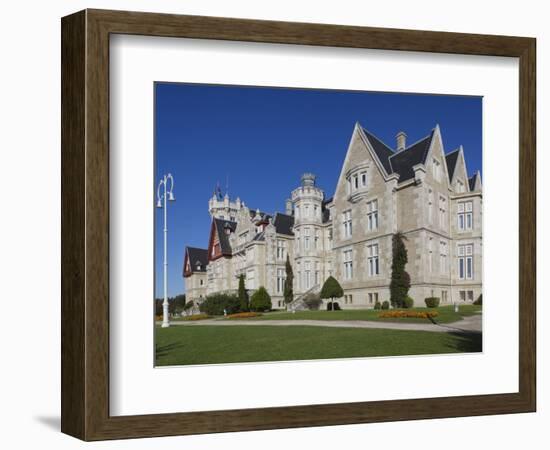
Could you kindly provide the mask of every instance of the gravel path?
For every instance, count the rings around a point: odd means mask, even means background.
[[[447,324],[418,323],[394,322],[368,321],[358,321],[298,320],[251,320],[245,319],[223,320],[212,320],[208,319],[196,321],[176,321],[170,323],[174,326],[202,326],[206,325],[225,326],[312,326],[344,328],[359,328],[382,329],[404,330],[438,332],[481,332],[482,328],[482,314],[476,314],[464,318],[463,320]]]

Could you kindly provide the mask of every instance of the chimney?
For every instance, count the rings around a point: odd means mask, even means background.
[[[400,151],[405,149],[406,147],[406,138],[407,136],[405,132],[401,131],[399,132],[398,132],[396,136],[397,146],[397,151]]]
[[[292,216],[292,203],[291,199],[287,199],[286,202],[285,214],[290,216],[291,214]]]

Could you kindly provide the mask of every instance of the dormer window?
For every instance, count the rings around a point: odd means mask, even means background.
[[[361,183],[361,187],[366,187],[367,185],[367,174],[365,170],[363,173],[362,171],[360,175]]]

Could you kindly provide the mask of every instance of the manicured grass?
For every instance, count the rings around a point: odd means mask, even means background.
[[[381,318],[377,316],[384,311],[370,309],[368,310],[351,310],[329,311],[324,310],[314,311],[298,311],[294,313],[288,312],[272,312],[250,320],[341,320],[345,321],[354,320],[379,321],[384,321],[389,322],[393,321],[401,322],[424,323],[429,319],[407,318]],[[406,311],[416,311],[420,312],[433,311],[439,315],[433,320],[438,323],[449,323],[458,321],[467,316],[481,312],[481,306],[471,305],[460,305],[458,313],[454,313],[454,306],[444,306],[437,308],[412,308]]]
[[[156,327],[156,364],[160,366],[223,363],[298,360],[383,356],[432,354],[442,353],[481,352],[481,334],[469,334],[373,329],[340,328],[307,326],[202,326],[176,326],[168,328]]]

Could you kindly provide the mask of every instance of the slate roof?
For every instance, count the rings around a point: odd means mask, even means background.
[[[275,227],[277,233],[291,236],[293,235],[292,228],[294,224],[294,218],[295,217],[280,213],[276,213],[273,223]]]
[[[388,158],[392,169],[391,173],[396,173],[400,175],[399,182],[402,182],[414,178],[414,174],[413,167],[418,164],[425,164],[427,154],[433,138],[434,133],[433,129],[430,135],[418,141],[405,149],[394,154]]]
[[[473,176],[468,179],[469,186],[469,190],[472,191],[476,190],[475,189],[475,185],[477,176],[477,174],[476,172]]]
[[[267,221],[268,219],[272,217],[272,216],[264,212],[260,211],[259,214],[262,219]],[[256,215],[256,209],[249,208],[249,213],[251,218],[253,219]]]
[[[226,234],[225,229],[228,228],[233,232],[236,230],[237,223],[232,221],[221,219],[215,218],[214,221],[220,244],[222,254],[231,254],[232,250],[229,241],[229,236]]]
[[[456,166],[457,160],[458,162],[459,149],[456,150],[447,154],[445,158],[446,158],[446,162],[448,170],[449,180],[450,181],[452,180],[453,176]]]
[[[192,272],[206,272],[206,267],[208,263],[208,253],[207,249],[198,248],[192,247],[187,247],[186,249],[189,260],[191,267]],[[200,265],[200,269],[197,269],[197,263],[201,264]]]
[[[392,173],[391,163],[390,165],[389,159],[394,153],[392,149],[390,148],[379,139],[367,130],[363,128],[363,131],[370,143],[378,157],[381,163],[385,169],[388,174]]]
[[[330,211],[327,207],[327,205],[333,201],[333,197],[332,197],[328,199],[327,199],[322,202],[322,223],[326,223],[330,221]]]

